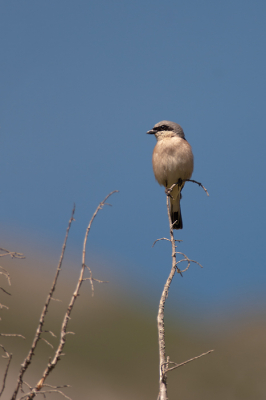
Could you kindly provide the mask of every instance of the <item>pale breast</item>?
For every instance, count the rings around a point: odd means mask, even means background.
[[[191,177],[193,170],[193,155],[191,147],[187,141],[179,137],[172,137],[171,138],[167,138],[158,141],[154,149],[152,158],[154,174],[156,179],[160,185],[168,186],[168,187],[175,183],[180,179],[188,179]]]

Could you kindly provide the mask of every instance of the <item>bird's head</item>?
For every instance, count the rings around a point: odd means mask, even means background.
[[[185,136],[182,127],[178,124],[174,122],[164,120],[154,125],[153,129],[148,131],[147,134],[154,134],[158,140],[168,137],[178,136],[179,137],[185,139]]]

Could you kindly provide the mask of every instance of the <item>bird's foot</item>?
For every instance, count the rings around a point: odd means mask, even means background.
[[[172,188],[167,188],[166,186],[165,190],[165,194],[170,197],[173,198],[171,194],[172,190]]]

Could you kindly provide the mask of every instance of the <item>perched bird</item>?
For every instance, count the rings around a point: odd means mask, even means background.
[[[170,211],[173,227],[175,229],[182,229],[183,225],[180,206],[181,191],[185,183],[183,180],[190,179],[193,171],[193,155],[191,147],[185,138],[183,130],[181,126],[174,122],[168,121],[161,121],[154,126],[153,129],[147,132],[149,134],[154,134],[157,140],[153,153],[152,159],[154,175],[159,184],[165,186],[165,188],[170,188],[173,184],[178,183],[174,188],[170,194]]]

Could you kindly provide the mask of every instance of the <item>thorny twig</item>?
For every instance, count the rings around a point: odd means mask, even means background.
[[[47,393],[52,391],[42,391],[43,386],[46,379],[50,373],[55,367],[60,358],[64,354],[62,353],[66,340],[66,335],[74,333],[67,331],[68,323],[70,319],[70,316],[76,300],[79,295],[79,292],[83,281],[88,278],[84,278],[84,273],[86,268],[90,269],[86,266],[85,262],[86,254],[86,247],[88,235],[90,231],[92,223],[100,209],[107,204],[106,201],[112,194],[118,192],[117,190],[108,194],[103,201],[99,204],[94,213],[90,221],[86,231],[84,241],[82,255],[82,264],[79,278],[74,292],[73,293],[61,326],[60,341],[58,346],[55,352],[54,359],[50,360],[41,378],[37,384],[26,397],[24,396],[27,400],[33,399],[37,394],[42,393]],[[89,279],[93,290],[93,281],[97,280],[92,277],[91,273]],[[68,398],[63,392],[56,390],[58,392]]]
[[[18,378],[16,387],[11,399],[11,400],[15,400],[17,396],[18,392],[22,385],[23,381],[23,377],[27,369],[31,362],[32,358],[34,354],[34,351],[41,336],[45,318],[52,296],[54,292],[59,274],[60,273],[67,242],[69,231],[72,223],[74,219],[75,205],[74,205],[70,219],[68,225],[61,253],[54,280],[52,284],[51,288],[46,300],[44,307],[42,311],[37,329],[29,352],[22,364]]]

